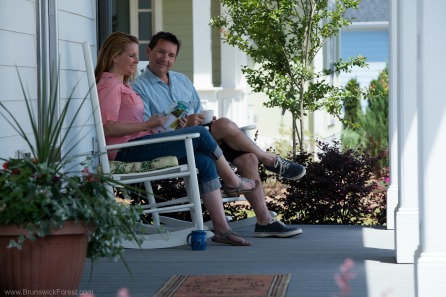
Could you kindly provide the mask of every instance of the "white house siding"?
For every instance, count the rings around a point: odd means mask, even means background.
[[[17,69],[23,81],[36,81],[36,75],[36,40],[35,25],[36,21],[35,10],[35,1],[18,0],[14,1],[0,0],[0,44],[2,44],[2,53],[0,56],[0,101],[16,115],[20,115],[23,111],[25,107],[22,94]],[[0,117],[0,157],[13,156],[16,150],[26,147],[24,142],[17,136],[15,131],[9,125],[6,120]],[[35,99],[37,93],[36,86],[31,84],[28,87],[30,98]],[[27,132],[30,128],[25,126]]]
[[[85,0],[58,0],[58,33],[60,65],[60,96],[62,105],[70,95],[74,98],[72,111],[74,112],[82,101],[88,94],[89,88],[85,71],[85,64],[82,49],[82,43],[87,40],[90,44],[94,63],[95,66],[97,49],[96,40],[96,5],[95,1]],[[93,150],[92,143],[92,138],[94,134],[94,129],[90,103],[87,101],[82,108],[82,112],[78,116],[74,129],[71,130],[72,137],[66,148],[70,148],[70,144],[76,144],[73,154],[78,154],[87,153]]]
[[[37,98],[37,69],[38,65],[37,56],[37,25],[36,14],[39,1],[16,0],[12,1],[6,0],[0,0],[0,41],[2,45],[2,55],[0,55],[0,101],[6,105],[18,118],[25,119],[25,104],[17,73],[17,68],[24,83],[30,98],[34,100]],[[56,18],[57,22],[58,59],[60,63],[60,96],[62,105],[73,89],[77,84],[73,97],[81,99],[87,94],[88,88],[82,51],[82,41],[89,41],[92,46],[92,53],[96,54],[96,6],[95,1],[85,0],[59,0],[55,1],[57,13]],[[88,101],[76,124],[71,143],[76,145],[75,153],[91,151],[93,130],[91,125],[93,121],[90,119],[91,109]],[[0,158],[14,157],[17,150],[29,151],[26,145],[17,134],[1,116],[0,119]],[[30,127],[25,124],[25,131],[30,131]],[[79,128],[84,124],[88,124],[83,129]],[[81,100],[76,100],[77,105]]]
[[[384,70],[388,62],[369,62],[367,68],[363,68],[355,67],[353,68],[351,73],[343,73],[340,79],[340,84],[344,86],[352,79],[356,79],[361,87],[365,87],[369,86],[371,81],[377,79],[380,72]]]
[[[282,111],[279,107],[271,108],[267,108],[262,105],[269,100],[265,94],[255,93],[251,93],[247,95],[248,101],[248,116],[249,122],[257,126],[258,134],[256,142],[260,147],[266,149],[272,146],[275,140],[282,139],[290,140],[292,119],[291,115],[288,111],[282,117]],[[284,132],[283,134],[278,132],[282,128]],[[254,136],[252,132],[250,136]]]

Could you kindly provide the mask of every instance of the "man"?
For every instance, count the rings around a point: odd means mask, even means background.
[[[177,102],[181,101],[190,102],[194,110],[189,113],[187,117],[178,122],[179,127],[201,125],[204,120],[199,96],[190,80],[183,74],[170,70],[177,58],[181,44],[174,34],[166,32],[159,32],[151,38],[147,51],[147,55],[149,62],[145,72],[136,79],[132,86],[135,91],[140,95],[144,102],[145,108],[145,118],[149,118],[153,114],[161,113]],[[258,165],[259,161],[263,163],[266,169],[276,173],[285,178],[295,180],[305,175],[305,168],[298,164],[283,159],[279,156],[262,150],[250,139],[245,135],[235,123],[225,117],[213,121],[209,127],[211,134],[222,149],[226,159],[236,166],[241,175],[253,180],[260,180]],[[302,233],[302,229],[290,227],[271,217],[266,205],[263,187],[259,186],[254,192],[245,195],[256,215],[255,237],[291,237]]]

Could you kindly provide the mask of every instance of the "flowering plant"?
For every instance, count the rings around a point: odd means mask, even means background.
[[[132,227],[139,218],[140,208],[124,203],[120,203],[110,195],[111,188],[118,183],[105,176],[90,173],[87,167],[91,160],[91,156],[79,161],[70,154],[75,146],[66,143],[71,129],[86,97],[75,111],[73,119],[68,118],[68,111],[70,107],[71,96],[60,111],[57,94],[58,80],[50,82],[51,91],[49,100],[41,100],[34,109],[24,91],[26,106],[32,131],[31,135],[25,131],[23,122],[19,122],[1,101],[0,104],[0,114],[17,132],[28,145],[30,156],[23,158],[0,159],[3,163],[0,173],[0,226],[16,225],[28,231],[26,235],[20,235],[17,239],[10,242],[9,247],[21,248],[24,240],[33,240],[50,234],[51,230],[61,228],[67,221],[82,222],[89,230],[89,241],[87,255],[94,261],[102,257],[116,258],[123,252],[122,240],[136,240]],[[37,110],[37,118],[32,110]]]
[[[32,240],[50,234],[50,230],[61,228],[66,221],[80,221],[90,228],[87,256],[95,260],[101,257],[117,257],[123,249],[120,244],[121,239],[134,240],[131,228],[139,214],[138,209],[110,198],[106,185],[109,181],[102,177],[90,173],[85,168],[80,175],[61,173],[56,171],[54,167],[31,159],[10,159],[4,163],[0,173],[0,225],[15,225],[23,227],[29,232],[27,236],[20,235],[16,241],[11,241],[9,246],[21,248],[24,240],[28,239]]]

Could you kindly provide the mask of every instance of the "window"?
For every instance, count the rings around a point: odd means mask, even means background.
[[[151,36],[161,29],[162,11],[161,6],[163,1],[159,0],[130,0],[130,34],[137,36],[140,40],[139,51],[140,54],[139,59],[143,61],[147,60],[146,53],[147,46],[150,40]]]
[[[153,34],[154,22],[154,18],[153,5],[152,0],[130,0],[130,33],[138,37],[140,41],[139,48],[139,60],[147,60],[146,55],[146,49],[150,39]]]
[[[146,60],[146,49],[152,35],[161,30],[162,24],[162,0],[113,0],[111,3],[111,32],[120,31],[128,33],[138,37],[140,41],[140,45],[139,50],[140,54],[139,58],[142,62]],[[106,25],[99,23],[99,27]]]

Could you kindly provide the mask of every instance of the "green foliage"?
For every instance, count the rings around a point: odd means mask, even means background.
[[[81,105],[74,110],[71,104],[73,99],[69,97],[59,113],[58,86],[59,74],[52,73],[49,93],[42,88],[41,100],[37,103],[35,116],[31,101],[25,91],[23,81],[21,84],[26,104],[26,110],[32,130],[31,136],[28,136],[21,123],[4,104],[0,102],[0,113],[24,140],[28,145],[32,155],[30,158],[18,159],[3,159],[3,167],[0,171],[0,225],[14,225],[24,228],[28,231],[28,235],[18,237],[16,241],[12,241],[9,246],[21,248],[23,241],[27,239],[31,240],[48,235],[52,229],[59,229],[68,221],[82,222],[90,231],[87,255],[95,261],[102,257],[115,258],[123,254],[122,240],[136,240],[132,227],[138,218],[140,211],[140,207],[130,207],[127,203],[118,202],[108,194],[115,182],[104,176],[98,176],[90,173],[86,167],[90,161],[91,156],[79,162],[68,154],[76,147],[67,145],[72,142],[68,136],[87,96],[83,100]],[[85,168],[82,172],[70,172],[76,166]],[[69,108],[73,114],[73,118],[68,117]]]
[[[366,67],[365,58],[358,56],[347,61],[339,60],[333,64],[333,68],[315,72],[313,65],[314,59],[328,38],[338,35],[341,28],[349,25],[351,21],[343,17],[347,9],[356,8],[360,0],[341,0],[335,2],[336,7],[330,7],[331,1],[325,0],[321,1],[317,0],[298,1],[290,0],[220,0],[226,8],[225,14],[212,18],[211,26],[220,30],[226,43],[237,47],[250,56],[257,65],[252,68],[245,65],[242,70],[254,92],[264,92],[271,99],[266,103],[266,107],[278,107],[291,112],[293,120],[293,155],[296,151],[295,142],[296,135],[302,151],[303,149],[304,124],[303,119],[308,113],[318,110],[323,109],[334,115],[340,115],[342,104],[340,98],[344,97],[345,90],[334,86],[324,77],[343,71],[350,71],[352,66]],[[295,124],[299,121],[299,128]]]
[[[354,130],[358,127],[358,123],[360,118],[362,114],[360,100],[361,102],[361,89],[359,84],[356,79],[352,79],[346,84],[345,90],[350,93],[343,98],[344,114],[343,120],[344,122],[344,129],[347,128]]]
[[[342,143],[344,148],[354,148],[362,150],[366,153],[374,157],[379,157],[380,160],[374,170],[375,175],[378,176],[385,174],[385,169],[388,165],[388,132],[389,128],[388,123],[388,108],[389,104],[388,99],[389,94],[388,73],[387,66],[379,75],[377,79],[373,80],[370,85],[363,94],[367,101],[368,105],[365,114],[360,114],[355,127],[347,126],[342,133]]]
[[[388,68],[380,73],[378,79],[372,81],[368,90],[367,99],[368,97],[368,105],[363,123],[364,127],[364,131],[367,131],[367,136],[368,144],[365,151],[373,156],[376,156],[384,150],[388,148],[388,109],[389,105],[388,100],[389,91],[388,84]]]

